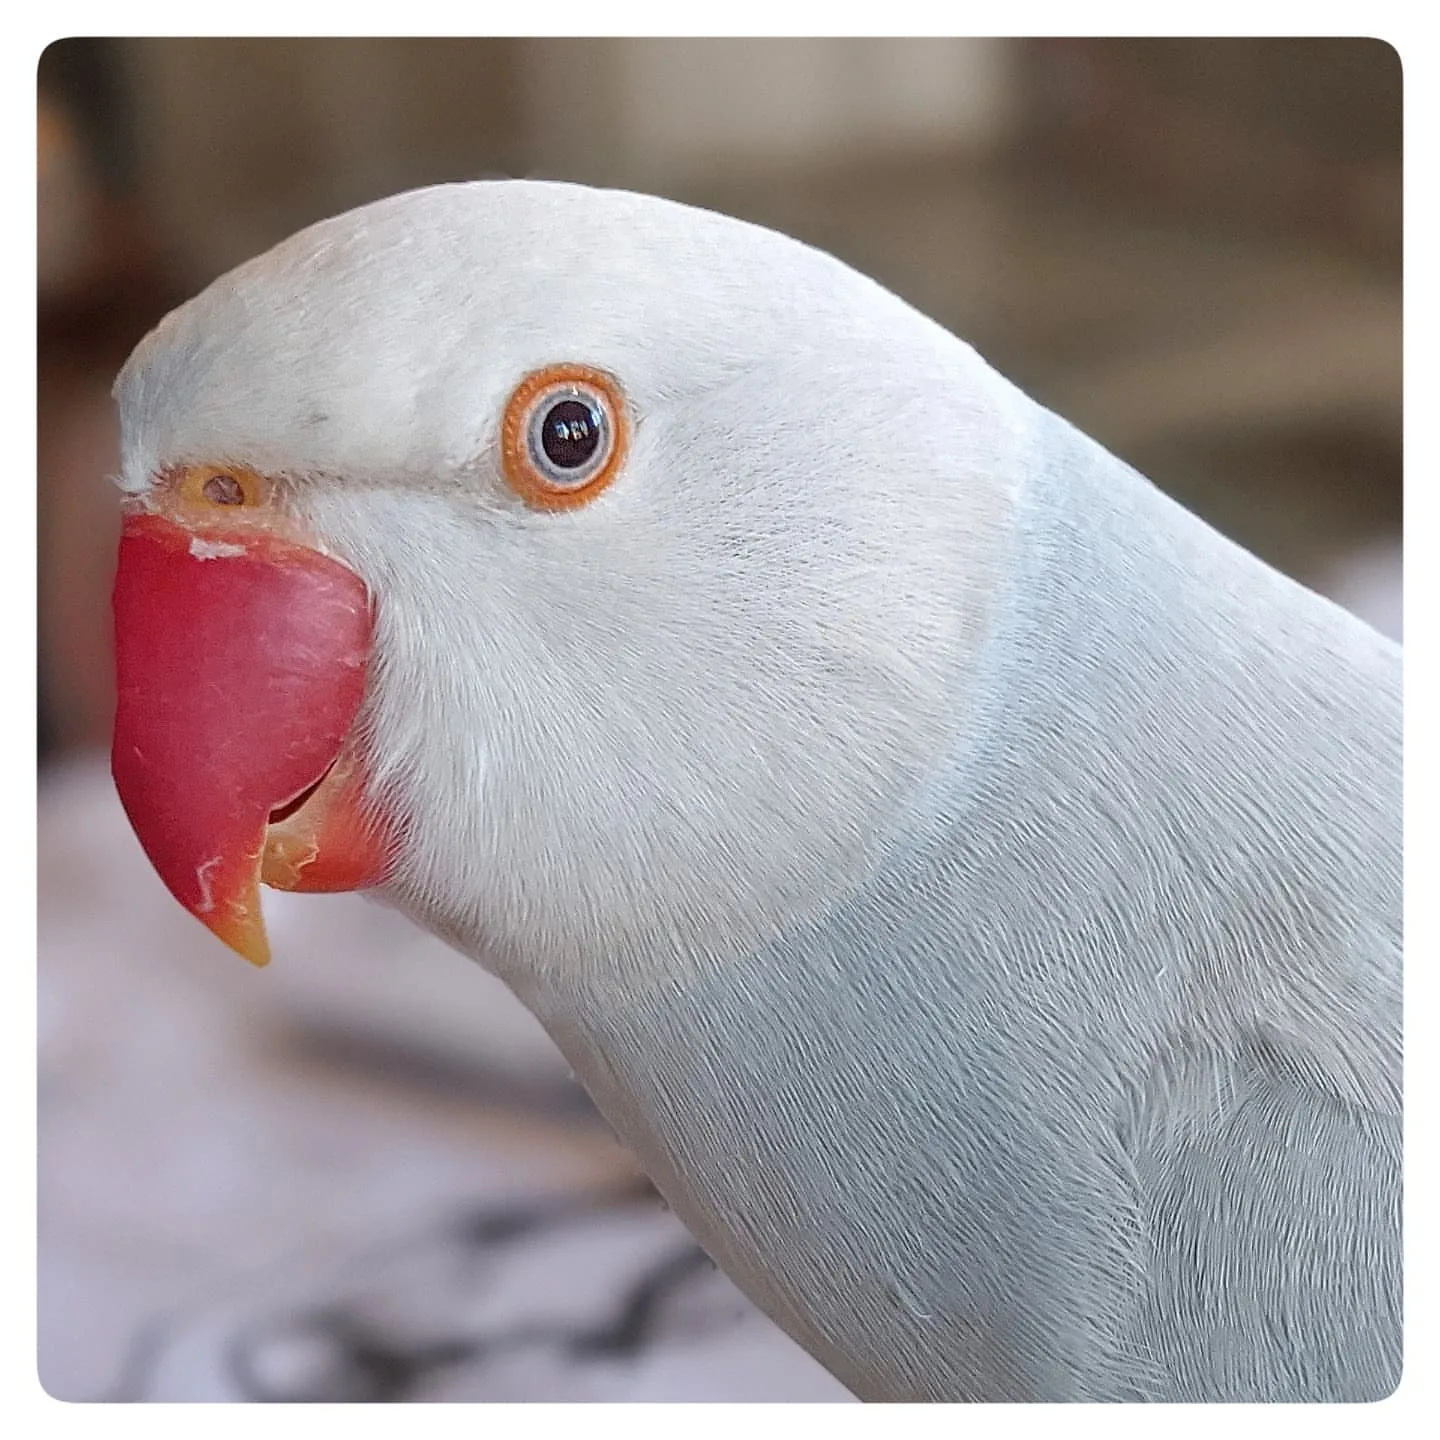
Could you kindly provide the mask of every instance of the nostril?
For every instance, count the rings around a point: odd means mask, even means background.
[[[203,493],[206,499],[217,505],[233,506],[244,505],[245,495],[243,487],[238,479],[228,474],[215,474],[204,482]]]

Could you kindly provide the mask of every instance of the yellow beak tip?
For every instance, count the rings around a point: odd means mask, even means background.
[[[258,942],[244,947],[238,946],[231,947],[253,966],[257,968],[263,968],[269,964],[271,957],[268,944],[262,936]]]
[[[210,930],[229,948],[258,969],[269,964],[271,953],[263,919],[260,913],[258,897],[252,892],[248,903],[237,903],[226,917],[202,917]]]

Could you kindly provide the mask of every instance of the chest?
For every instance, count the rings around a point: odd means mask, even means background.
[[[607,1010],[603,1021],[557,1010],[542,1017],[600,1109],[707,1251],[756,1303],[863,1399],[1021,1399],[1070,1391],[1074,1374],[1095,1371],[1084,1334],[1055,1317],[1096,1315],[1115,1301],[1099,1290],[1117,1236],[1128,1232],[1130,1199],[1118,1174],[1060,1144],[1018,1056],[1005,1057],[1006,1031],[985,1023],[984,1002],[937,981],[899,991],[883,981],[860,984],[814,954],[790,957],[785,985],[761,996],[757,977],[740,975],[692,989],[659,1009]]]

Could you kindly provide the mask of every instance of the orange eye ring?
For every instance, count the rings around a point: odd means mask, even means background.
[[[628,425],[622,392],[613,377],[597,369],[577,364],[554,364],[528,375],[517,387],[506,404],[501,433],[502,466],[507,484],[532,508],[561,511],[586,504],[607,487],[618,472],[628,447]]]

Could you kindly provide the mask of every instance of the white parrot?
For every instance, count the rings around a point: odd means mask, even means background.
[[[513,180],[405,193],[313,227],[213,283],[142,342],[118,379],[127,514],[115,595],[119,684],[113,775],[139,838],[175,897],[243,954],[264,961],[257,881],[303,890],[369,887],[498,974],[530,1008],[701,1244],[755,1301],[861,1398],[876,1401],[1356,1401],[1383,1398],[1400,1380],[1401,654],[1396,645],[1234,546],[991,370],[969,346],[835,259],[770,231],[651,197]]]

